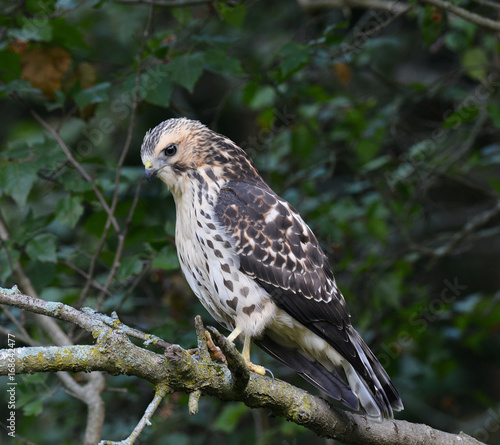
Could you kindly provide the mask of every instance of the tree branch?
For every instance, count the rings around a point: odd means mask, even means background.
[[[159,1],[151,0],[113,0],[117,3],[128,4],[138,4],[151,5],[163,7],[169,7],[173,8],[184,7],[189,7],[215,3],[217,0],[180,0],[176,1],[172,0],[171,1],[157,0]],[[230,3],[227,0],[226,3]]]
[[[16,374],[39,372],[72,371],[105,371],[113,375],[120,374],[133,375],[157,385],[161,384],[170,391],[195,392],[195,403],[200,394],[214,396],[224,401],[240,401],[252,408],[264,407],[273,414],[307,427],[319,435],[337,439],[346,444],[408,445],[441,444],[479,445],[478,441],[464,434],[449,434],[424,425],[395,420],[379,423],[370,421],[366,417],[333,408],[327,401],[279,380],[251,373],[246,386],[235,385],[235,379],[227,365],[196,359],[178,345],[170,345],[163,356],[134,345],[122,331],[109,326],[95,314],[83,312],[58,302],[49,302],[26,296],[15,287],[11,289],[0,289],[0,303],[74,323],[91,333],[96,340],[94,345],[54,347],[30,347],[14,349]],[[7,357],[11,350],[0,350],[0,375],[8,375]]]
[[[408,11],[412,8],[408,3],[397,0],[304,0],[298,0],[299,5],[306,10],[329,9],[356,8],[383,10],[389,11],[394,14],[400,14]],[[490,19],[460,7],[447,0],[419,0],[423,3],[426,3],[454,14],[468,21],[493,31],[500,31],[500,21]]]
[[[447,0],[422,0],[423,2],[437,7],[443,9],[456,15],[470,22],[491,30],[496,31],[500,31],[500,21],[490,19],[477,14],[462,8],[458,6]]]
[[[358,8],[381,10],[385,10],[397,15],[404,13],[410,10],[411,6],[400,0],[298,0],[299,6],[306,10],[329,9]]]

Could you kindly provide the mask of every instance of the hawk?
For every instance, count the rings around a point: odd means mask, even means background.
[[[243,356],[252,371],[265,374],[264,368],[250,362],[250,345],[252,340],[265,351],[331,397],[353,411],[362,412],[377,420],[393,417],[393,410],[403,410],[402,401],[386,372],[352,325],[346,302],[336,284],[331,267],[316,238],[297,211],[266,184],[245,152],[228,138],[211,130],[200,122],[183,118],[165,120],[145,135],[141,148],[141,156],[147,178],[159,177],[172,192],[176,207],[176,246],[181,268],[190,286],[203,305],[216,320],[231,332],[227,339],[234,341],[240,334],[244,336]]]

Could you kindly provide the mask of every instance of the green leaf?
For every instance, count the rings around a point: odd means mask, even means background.
[[[272,86],[266,85],[261,86],[254,82],[250,82],[244,89],[244,99],[248,106],[254,110],[258,110],[273,106],[276,95],[276,92]]]
[[[355,149],[362,164],[364,164],[370,161],[379,153],[380,145],[370,140],[366,139],[360,139],[356,145]]]
[[[456,128],[462,124],[474,120],[479,113],[479,109],[477,105],[467,105],[469,106],[464,106],[447,116],[445,120],[442,124],[442,128]]]
[[[0,96],[5,97],[13,93],[20,95],[29,94],[39,94],[42,92],[37,88],[33,88],[29,82],[23,79],[16,79],[4,85],[0,85]]]
[[[483,49],[478,47],[474,47],[467,50],[463,53],[461,62],[465,70],[470,77],[476,80],[482,81],[486,81],[487,70],[489,63],[488,57]]]
[[[0,77],[3,81],[3,83],[7,83],[16,79],[21,76],[21,59],[20,55],[13,52],[9,50],[0,51],[0,65],[2,68],[0,72]]]
[[[33,143],[30,148],[32,153],[36,156],[36,164],[41,168],[50,170],[59,167],[66,161],[66,157],[55,140],[46,135],[42,137],[42,139]]]
[[[442,31],[443,27],[443,18],[438,19],[439,12],[435,11],[435,9],[427,5],[422,12],[419,17],[421,25],[421,31],[424,42],[428,45],[432,44],[440,35]]]
[[[378,280],[375,285],[373,290],[373,294],[376,301],[383,301],[386,306],[400,307],[401,287],[401,277],[396,273],[387,273],[378,277]]]
[[[91,104],[106,102],[109,100],[109,91],[111,84],[108,82],[103,82],[92,87],[84,89],[79,91],[74,95],[74,99],[79,109],[83,109],[86,105]]]
[[[451,31],[445,34],[445,44],[447,48],[455,52],[464,51],[470,43],[466,36],[461,32],[455,31]]]
[[[57,259],[56,254],[56,237],[51,234],[45,233],[36,236],[29,241],[26,246],[26,251],[28,255],[31,259],[36,260],[43,262],[56,262]]]
[[[367,209],[367,213],[366,218],[367,218],[366,225],[367,228],[372,235],[382,241],[386,241],[389,230],[388,226],[379,209],[378,203],[374,203]]]
[[[49,20],[39,20],[38,18],[30,19],[25,17],[22,22],[23,24],[22,28],[17,28],[9,29],[7,33],[8,36],[13,39],[18,39],[24,41],[33,41],[50,42],[52,39],[52,28],[51,24]]]
[[[168,75],[168,66],[159,66],[151,69],[144,73],[141,79],[141,96],[149,103],[167,108],[170,104],[170,100],[173,89],[173,84]]]
[[[220,2],[215,4],[215,7],[221,19],[232,25],[240,28],[243,26],[246,14],[246,5],[242,4],[231,6],[225,3]]]
[[[296,127],[293,133],[292,132],[291,143],[292,153],[297,156],[306,159],[310,156],[312,149],[317,143],[316,139],[309,129],[302,125]]]
[[[22,162],[14,161],[15,162],[4,161],[6,164],[0,164],[0,189],[6,194],[12,197],[16,202],[19,207],[23,208],[26,204],[27,197],[37,177],[38,166],[34,162],[20,161]]]
[[[119,268],[118,269],[117,276],[120,281],[124,280],[128,278],[133,275],[136,275],[140,273],[142,269],[142,261],[136,256],[126,258],[122,260]]]
[[[56,217],[61,223],[70,227],[71,228],[75,227],[82,214],[84,210],[81,197],[73,197],[67,195],[61,200],[59,200],[56,206]]]
[[[213,72],[225,75],[234,76],[234,77],[242,75],[244,72],[240,60],[230,56],[228,56],[227,52],[220,48],[216,48],[206,52],[206,69]]]
[[[41,400],[35,400],[31,402],[30,402],[23,406],[23,414],[26,416],[35,416],[39,415],[42,411],[43,407]]]
[[[310,58],[309,50],[306,46],[293,42],[289,42],[282,47],[278,53],[278,55],[282,60],[277,72],[278,81],[283,81],[298,71],[309,62]]]
[[[205,62],[203,53],[195,53],[191,54],[186,54],[178,56],[167,65],[171,80],[176,83],[186,88],[190,92],[192,93],[195,85],[203,72],[204,64]]]
[[[173,247],[167,245],[167,246],[163,247],[161,251],[157,253],[152,263],[152,267],[161,269],[170,270],[178,269],[180,267],[177,255]]]
[[[186,7],[175,7],[170,9],[170,12],[177,21],[182,25],[187,25],[191,19],[192,16],[190,8]]]
[[[493,124],[496,128],[500,128],[500,106],[495,104],[490,104],[486,106]]]
[[[89,48],[82,33],[81,28],[69,23],[63,18],[56,18],[51,20],[53,40],[52,41],[57,44],[70,49],[87,49]]]
[[[216,431],[220,431],[224,433],[229,433],[233,432],[236,428],[239,421],[243,414],[247,413],[249,409],[242,403],[230,403],[225,405],[220,413],[217,418],[213,426]]]

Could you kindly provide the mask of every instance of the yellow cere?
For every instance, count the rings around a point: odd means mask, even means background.
[[[153,167],[151,161],[147,160],[149,161],[146,161],[145,165],[146,169],[151,169]]]

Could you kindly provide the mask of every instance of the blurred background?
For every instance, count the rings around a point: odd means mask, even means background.
[[[352,313],[353,322],[391,376],[406,406],[396,417],[451,432],[463,431],[489,444],[500,444],[500,74],[498,34],[432,5],[358,1],[351,3],[273,1],[224,2],[124,0],[5,0],[0,15],[0,284],[4,287],[30,282],[39,297],[79,307],[89,306],[108,314],[116,310],[122,322],[188,348],[196,346],[193,318],[199,313],[207,324],[215,324],[188,287],[180,271],[174,247],[175,210],[172,197],[161,182],[144,183],[139,149],[145,132],[167,118],[181,116],[198,119],[246,149],[271,187],[298,209],[322,243]],[[239,404],[202,397],[199,414],[189,417],[186,394],[176,393],[166,399],[138,443],[159,444],[331,444],[302,427]],[[70,444],[83,441],[87,412],[85,404],[72,397],[54,373],[18,376],[17,438],[11,443]],[[106,376],[104,439],[120,440],[128,436],[153,397],[153,385],[130,376]],[[0,309],[0,345],[7,347],[7,333],[15,333],[18,347],[34,342],[52,344],[52,339],[35,325],[31,314],[4,307]],[[254,347],[254,361],[272,369],[275,376],[317,394],[316,390]],[[499,5],[492,1],[458,1],[467,13],[495,18]],[[60,325],[78,343],[91,343],[93,339],[66,323]],[[5,426],[8,411],[6,395],[0,397],[0,425]]]

